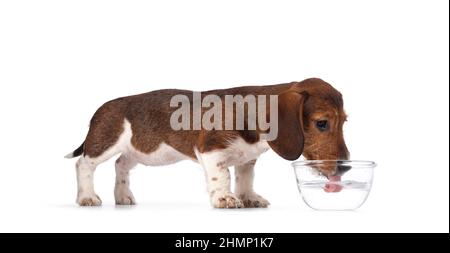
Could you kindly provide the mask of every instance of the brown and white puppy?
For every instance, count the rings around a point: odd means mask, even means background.
[[[278,95],[278,134],[276,139],[268,141],[261,138],[262,130],[207,130],[173,130],[170,125],[170,116],[177,109],[170,106],[170,101],[173,96],[181,94],[193,98],[193,91],[181,90],[159,90],[143,94],[115,99],[106,103],[99,108],[92,118],[89,131],[83,145],[65,157],[70,158],[82,155],[76,164],[78,188],[77,203],[82,206],[90,206],[101,205],[101,201],[94,191],[93,174],[98,165],[116,155],[121,154],[116,163],[116,182],[114,191],[116,204],[123,205],[134,205],[135,200],[129,186],[129,171],[139,163],[153,166],[170,164],[186,159],[196,161],[204,168],[211,202],[215,208],[267,207],[269,202],[254,192],[252,188],[255,162],[259,155],[271,148],[284,159],[295,160],[303,154],[307,159],[348,159],[349,155],[343,137],[342,128],[346,118],[343,108],[342,95],[329,84],[320,79],[313,78],[298,82],[266,86],[250,86],[202,92],[202,97],[212,93],[222,98],[226,95]],[[230,166],[234,166],[236,186],[233,194],[230,188]],[[330,167],[326,175],[333,175],[337,173],[335,168]]]

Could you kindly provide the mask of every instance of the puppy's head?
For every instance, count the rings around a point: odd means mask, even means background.
[[[268,143],[274,151],[284,158],[290,160],[296,160],[302,153],[307,160],[345,160],[349,158],[349,153],[346,146],[343,135],[343,125],[346,120],[346,115],[343,108],[343,102],[342,95],[329,84],[320,79],[312,78],[295,84],[287,91],[280,94],[278,100],[278,138]],[[322,169],[327,170],[326,174],[330,175],[332,174],[343,173],[346,168],[337,166],[326,166]]]

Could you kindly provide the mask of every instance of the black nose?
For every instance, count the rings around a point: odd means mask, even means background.
[[[337,173],[335,174],[340,175],[342,175],[348,171],[352,168],[350,165],[344,165],[338,162],[337,169]]]

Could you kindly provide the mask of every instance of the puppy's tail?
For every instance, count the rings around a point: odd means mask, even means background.
[[[77,157],[83,154],[84,150],[84,141],[77,149],[70,153],[65,156],[65,158],[69,159],[72,158]]]

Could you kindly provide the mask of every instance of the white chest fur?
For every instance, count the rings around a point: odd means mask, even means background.
[[[265,141],[263,141],[252,144],[247,143],[243,139],[239,138],[232,141],[229,146],[225,149],[216,150],[204,153],[196,152],[197,156],[201,162],[205,165],[210,163],[214,163],[223,167],[235,166],[236,165],[241,165],[253,160],[258,159],[259,155],[265,152],[269,149],[269,144]]]
[[[269,146],[267,142],[263,141],[252,144],[247,143],[243,139],[239,138],[239,139],[234,140],[228,148],[222,151],[224,155],[228,157],[227,161],[229,166],[234,165],[239,165],[244,164],[252,160],[257,159],[260,155],[268,150]]]

